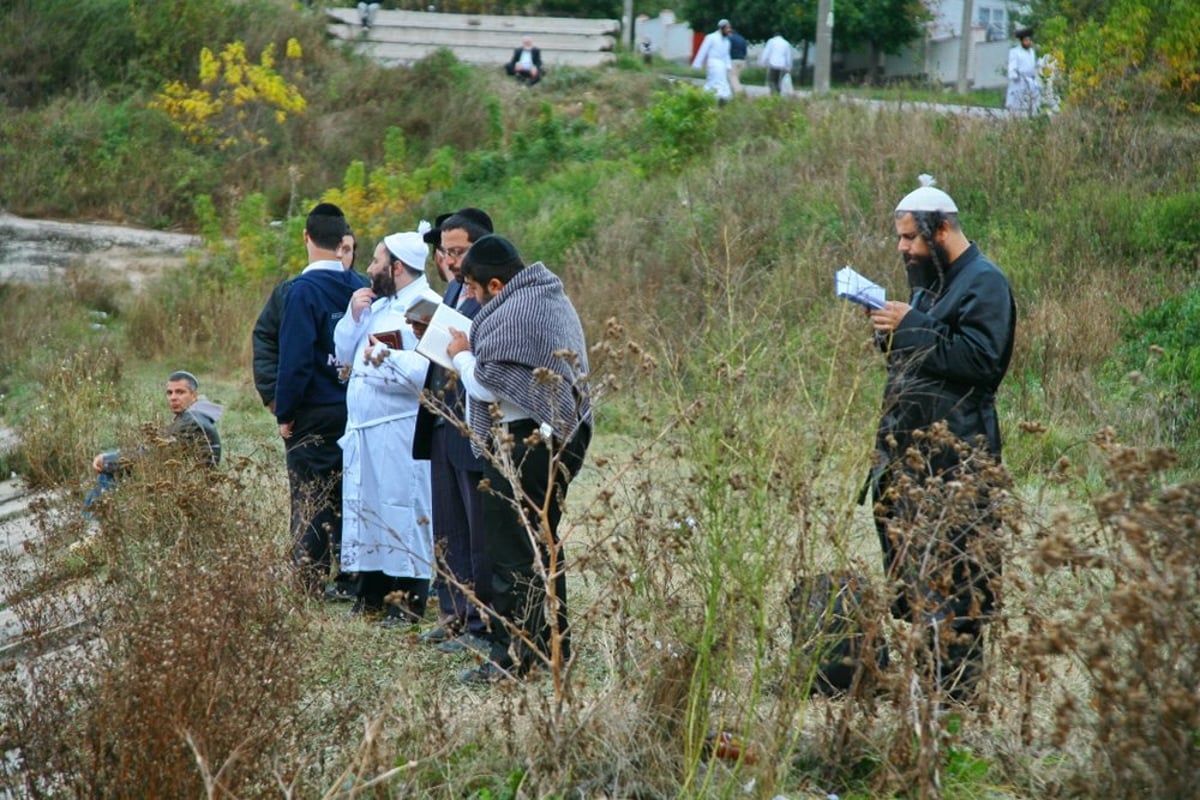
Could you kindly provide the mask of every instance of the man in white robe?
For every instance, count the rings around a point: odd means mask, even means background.
[[[422,238],[428,222],[419,231],[387,235],[376,247],[368,272],[372,285],[354,292],[346,313],[333,330],[337,360],[349,365],[346,432],[339,442],[343,450],[343,509],[342,570],[358,574],[353,614],[382,615],[385,627],[405,627],[423,616],[434,566],[429,462],[412,459],[412,441],[421,392],[430,362],[415,351],[417,340],[404,311],[424,295],[432,294],[423,271],[429,248]]]
[[[692,63],[692,69],[705,69],[706,75],[705,90],[715,94],[722,104],[732,98],[732,90],[729,80],[729,72],[731,67],[729,34],[732,29],[728,20],[723,19],[719,21],[717,30],[707,35],[702,42]]]
[[[1009,50],[1007,69],[1009,82],[1006,97],[1006,108],[1011,114],[1021,116],[1033,116],[1038,113],[1041,97],[1041,88],[1038,72],[1037,60],[1033,46],[1032,29],[1024,28],[1015,33],[1020,43]]]

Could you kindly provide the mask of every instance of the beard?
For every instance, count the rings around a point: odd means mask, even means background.
[[[397,289],[394,276],[390,269],[384,272],[371,275],[371,288],[377,297],[390,297],[396,294]]]
[[[944,246],[935,242],[930,244],[930,253],[922,256],[906,255],[904,259],[907,275],[910,287],[939,290],[944,270],[949,264],[948,254]]]

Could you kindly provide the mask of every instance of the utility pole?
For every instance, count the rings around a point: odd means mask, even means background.
[[[818,0],[817,22],[816,29],[816,48],[813,79],[813,89],[815,94],[827,94],[830,89],[832,38],[834,22],[833,0]]]
[[[967,94],[969,83],[970,55],[973,44],[972,26],[973,10],[973,0],[963,0],[963,11],[961,23],[956,92],[961,95]]]
[[[626,46],[629,52],[633,52],[634,40],[634,33],[633,0],[624,0],[623,7],[624,25],[625,25],[623,38]]]

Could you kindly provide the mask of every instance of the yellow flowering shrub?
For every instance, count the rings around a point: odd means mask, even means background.
[[[1200,4],[1192,0],[1114,0],[1106,4],[1102,12],[1072,23],[1073,16],[1063,13],[1048,17],[1040,26],[1042,41],[1048,44],[1057,62],[1065,67],[1067,102],[1119,111],[1158,103],[1184,108],[1193,113],[1200,112]]]
[[[271,44],[261,52],[257,64],[251,61],[242,42],[227,43],[218,55],[205,47],[201,53],[197,87],[192,87],[181,81],[170,81],[150,102],[151,107],[164,110],[193,143],[225,150],[236,147],[258,147],[270,144],[272,128],[284,125],[290,115],[303,113],[307,107],[307,101],[294,81],[302,78],[302,48],[297,40],[289,39],[285,48],[284,68],[291,80],[276,69],[275,47]]]
[[[396,230],[395,225],[404,224],[415,228],[415,220],[404,219],[406,211],[429,192],[448,187],[452,181],[453,159],[449,150],[440,150],[434,153],[426,166],[414,169],[406,166],[407,153],[403,133],[399,128],[389,127],[385,135],[384,162],[369,171],[363,162],[355,161],[347,168],[341,188],[329,189],[321,200],[339,205],[352,223],[360,242],[374,243],[383,236]]]

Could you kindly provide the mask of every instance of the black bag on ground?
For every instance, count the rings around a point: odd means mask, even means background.
[[[849,691],[854,684],[856,672],[862,671],[859,687],[872,691],[879,671],[887,667],[889,662],[888,648],[877,623],[873,621],[871,609],[864,603],[868,581],[861,576],[822,573],[799,578],[788,599],[792,628],[793,647],[800,651],[798,662],[802,675],[814,674],[811,692],[834,696]]]

